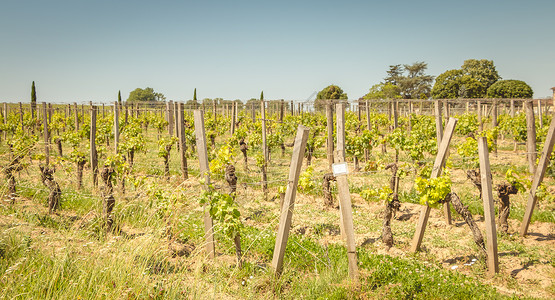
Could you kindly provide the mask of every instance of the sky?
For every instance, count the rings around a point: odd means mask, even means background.
[[[184,101],[192,99],[195,87],[199,98],[249,99],[259,97],[262,90],[266,99],[306,100],[331,83],[338,85],[353,99],[361,98],[371,86],[382,81],[390,65],[409,64],[424,60],[428,65],[427,74],[436,76],[447,70],[460,68],[465,59],[492,59],[501,78],[524,80],[534,89],[534,98],[551,97],[555,81],[555,0],[411,1],[407,0],[375,1],[288,1],[217,1],[67,0],[0,0],[0,102],[30,102],[31,83],[35,80],[38,102],[114,102],[120,90],[124,101],[133,89],[150,87],[164,94],[168,100]]]

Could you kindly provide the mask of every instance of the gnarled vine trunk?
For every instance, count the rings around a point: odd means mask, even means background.
[[[230,164],[231,165],[227,165],[225,173],[225,178],[229,186],[230,191],[230,195],[235,202],[236,197],[237,179],[235,172],[235,166]],[[242,266],[242,256],[241,243],[240,234],[238,231],[233,238],[237,260],[237,264],[239,268]]]
[[[323,180],[322,187],[323,185],[324,202],[325,206],[329,207],[333,207],[334,203],[333,195],[331,191],[331,181],[335,181],[336,180],[335,176],[331,173],[328,173],[323,176]]]
[[[3,169],[3,172],[6,177],[8,184],[8,191],[7,195],[13,205],[15,202],[15,197],[17,196],[16,187],[16,181],[13,172],[21,171],[23,167],[21,166],[20,161],[21,157],[17,157],[12,160],[11,161],[9,165]]]
[[[397,174],[398,166],[395,162],[386,166],[386,169],[391,169],[392,172],[392,176],[390,180],[390,187],[393,192],[390,196],[391,197],[391,201],[386,200],[385,207],[382,230],[382,240],[385,245],[389,248],[393,246],[394,242],[392,234],[391,225],[391,220],[396,214],[400,208],[400,203],[398,199],[398,183],[399,183]]]
[[[473,219],[472,215],[468,209],[468,207],[463,204],[460,199],[456,193],[449,193],[444,199],[443,203],[450,202],[457,213],[462,216],[464,220],[470,228],[472,232],[473,238],[476,244],[481,251],[487,256],[487,252],[485,246],[484,240],[481,232]]]
[[[77,181],[78,189],[79,191],[82,187],[83,175],[84,166],[86,163],[87,162],[83,159],[84,160],[79,160],[77,163]]]
[[[60,157],[62,157],[63,156],[62,141],[60,138],[56,138],[55,141],[55,142],[57,146],[57,150]]]
[[[500,202],[498,221],[500,227],[503,232],[508,233],[508,218],[510,214],[510,200],[509,198],[511,194],[518,194],[518,189],[514,186],[508,183],[504,183],[497,186],[497,191]]]
[[[247,145],[244,140],[245,139],[241,139],[239,143],[240,149],[240,150],[243,154],[245,169],[247,172],[248,170],[248,158],[247,153],[248,149]]]
[[[50,214],[59,208],[59,204],[61,197],[61,190],[58,183],[54,180],[53,175],[55,171],[54,169],[47,166],[39,166],[41,173],[41,181],[50,191],[48,198],[49,215]]]
[[[112,178],[115,172],[112,167],[104,166],[100,174],[103,181],[104,185],[102,192],[103,200],[103,213],[104,217],[105,225],[107,231],[111,229],[113,225],[113,219],[112,212],[115,205],[115,199],[113,195],[113,189]]]

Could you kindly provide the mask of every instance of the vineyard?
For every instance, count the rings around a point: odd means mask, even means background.
[[[322,105],[306,102],[273,101],[237,102],[192,107],[172,101],[153,104],[45,104],[34,107],[27,104],[3,103],[0,125],[0,164],[4,180],[0,192],[0,299],[58,299],[291,298],[392,298],[454,299],[485,298],[555,298],[555,163],[552,156],[555,137],[552,100],[496,99],[462,99],[458,100],[329,101]]]

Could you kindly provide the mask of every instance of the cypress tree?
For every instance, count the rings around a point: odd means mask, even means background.
[[[197,101],[197,97],[196,88],[194,90],[194,94],[193,101],[197,102],[195,101]]]
[[[35,115],[37,99],[36,96],[35,82],[33,80],[32,84],[31,97],[31,103],[32,117],[36,116]]]
[[[262,91],[260,96],[260,100],[264,100],[264,98],[263,91]]]
[[[118,103],[121,107],[122,104],[121,93],[121,91],[118,91]]]

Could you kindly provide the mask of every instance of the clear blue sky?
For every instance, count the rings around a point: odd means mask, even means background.
[[[284,99],[305,100],[314,92],[332,83],[341,86],[351,100],[363,96],[371,86],[383,80],[389,65],[426,61],[429,74],[436,76],[449,69],[460,68],[464,60],[471,58],[493,60],[502,78],[524,80],[532,86],[535,98],[550,96],[555,82],[555,0],[441,1],[287,1],[168,1],[2,0],[0,8],[0,102],[30,101],[31,82],[36,81],[38,101],[66,102],[81,101],[114,102],[120,89],[125,100],[133,89],[151,87],[173,100],[190,100],[196,87],[199,98],[249,99],[258,97],[263,89],[266,99]]]

